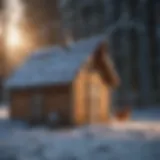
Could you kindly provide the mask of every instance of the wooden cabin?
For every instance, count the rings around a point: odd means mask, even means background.
[[[59,46],[56,46],[52,48],[43,49],[34,53],[12,76],[8,78],[5,85],[9,91],[10,99],[10,115],[12,119],[16,119],[28,121],[35,119],[39,122],[47,121],[48,117],[52,114],[56,114],[58,117],[57,123],[60,125],[82,125],[92,123],[105,123],[109,118],[111,95],[111,90],[115,89],[119,84],[119,79],[109,56],[107,45],[103,36],[96,36],[88,39],[84,39],[76,42],[69,46],[68,46],[67,50]]]

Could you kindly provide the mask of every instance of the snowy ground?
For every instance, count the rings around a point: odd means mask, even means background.
[[[1,109],[0,114],[1,119],[0,122],[0,160],[160,160],[160,109],[150,109],[143,111],[144,110],[134,112],[131,120],[126,123],[121,124],[115,122],[109,126],[101,125],[80,128],[72,130],[62,130],[52,131],[46,128],[42,128],[28,129],[27,126],[20,124],[14,124],[6,119],[8,115],[6,109]]]

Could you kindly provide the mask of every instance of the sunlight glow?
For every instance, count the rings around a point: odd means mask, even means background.
[[[19,46],[21,46],[22,42],[21,36],[19,31],[18,33],[18,29],[14,28],[11,28],[8,32],[8,34],[6,42],[8,47],[14,48],[15,46],[15,48]]]
[[[22,42],[22,34],[20,32],[20,23],[23,16],[23,8],[24,10],[21,0],[7,0],[5,1],[6,3],[6,14],[8,19],[7,21],[6,38],[6,44],[9,49],[11,49],[21,47],[24,42]]]

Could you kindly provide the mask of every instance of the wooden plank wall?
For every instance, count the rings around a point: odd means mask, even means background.
[[[52,92],[48,90],[49,91],[45,92],[45,104],[46,108],[45,111],[45,115],[43,116],[47,117],[49,113],[54,112],[55,112],[59,113],[61,118],[61,122],[59,123],[64,124],[71,124],[72,122],[71,123],[72,117],[72,111],[71,96],[71,92],[70,88],[71,88],[69,85],[68,87],[64,87],[60,92],[55,92],[53,88]]]
[[[30,109],[29,107],[30,103],[29,105],[30,101],[31,93],[26,91],[27,92],[23,92],[19,91],[21,92],[13,92],[11,96],[11,102],[10,106],[11,104],[10,114],[11,118],[16,119],[29,120],[30,114]]]
[[[99,99],[99,100],[97,99],[99,104],[97,104],[99,108],[99,120],[97,122],[103,123],[101,122],[107,122],[109,120],[110,104],[111,99],[110,98],[110,90],[108,85],[103,81],[99,72],[98,71],[94,73],[91,73],[90,78],[90,83],[92,83],[93,88],[94,86],[97,87],[97,92],[98,92],[97,96],[99,96],[94,98],[100,98]]]
[[[31,101],[34,95],[39,94],[41,94],[43,99],[42,98],[43,112],[43,117],[44,119],[47,118],[48,114],[55,111],[59,112],[62,118],[62,121],[65,122],[71,123],[70,116],[71,118],[71,92],[70,88],[71,88],[68,84],[67,86],[63,86],[59,88],[55,87],[48,87],[41,89],[38,90],[34,89],[29,90],[17,91],[12,92],[11,99],[11,108],[10,112],[11,118],[25,120],[30,120],[31,116],[31,108],[29,107],[33,107],[35,106],[31,106]]]
[[[86,118],[86,114],[85,109],[86,111],[85,100],[85,81],[87,78],[87,73],[86,71],[82,69],[78,75],[73,83],[73,120],[76,126],[77,125],[81,125],[85,124],[87,120]]]
[[[73,84],[73,108],[74,116],[73,118],[76,125],[81,125],[90,123],[90,115],[91,110],[89,110],[90,104],[88,94],[90,93],[87,93],[89,88],[88,87],[87,85],[93,83],[93,85],[97,85],[98,86],[100,91],[99,100],[99,112],[100,116],[97,122],[107,122],[109,118],[110,99],[110,90],[108,86],[103,82],[98,72],[94,75],[88,73],[87,70],[83,69],[81,71],[75,80],[75,81]]]

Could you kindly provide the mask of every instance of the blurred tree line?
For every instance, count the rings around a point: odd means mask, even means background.
[[[26,45],[27,49],[23,52],[27,55],[31,51],[42,47],[60,43],[62,38],[62,29],[68,29],[72,32],[73,39],[77,40],[83,37],[89,37],[98,33],[105,33],[110,26],[115,29],[108,40],[110,44],[112,55],[119,73],[122,80],[122,85],[119,91],[122,94],[131,94],[132,97],[139,95],[143,95],[143,101],[150,99],[156,103],[156,102],[160,101],[160,78],[159,74],[160,68],[160,46],[158,43],[160,40],[160,0],[85,0],[22,0],[24,7],[24,17],[21,21],[21,28],[23,32],[23,37],[27,40]]]
[[[57,13],[60,13],[59,9],[56,7],[54,6],[57,6],[58,1],[52,0],[28,0],[23,0],[23,3],[25,7],[24,21],[23,25],[24,32],[28,33],[27,35],[29,36],[28,39],[31,39],[33,43],[37,43],[35,45],[36,48],[38,48],[45,45],[52,45],[59,42],[57,38],[59,33],[58,34],[57,30],[60,26],[60,14]]]
[[[158,44],[160,37],[160,31],[159,27],[160,23],[160,0],[142,0],[144,1],[136,0],[106,0],[108,1],[102,0],[97,1],[95,0],[86,1],[82,0],[69,0],[64,8],[63,12],[67,13],[64,18],[66,22],[70,22],[70,27],[74,33],[72,34],[78,39],[84,37],[88,37],[94,34],[99,33],[104,33],[110,26],[115,28],[108,39],[110,44],[112,55],[116,65],[118,71],[122,80],[122,84],[119,90],[120,95],[125,96],[121,99],[132,99],[134,102],[139,103],[147,104],[160,103],[160,78],[159,74],[160,70],[160,48]]]

